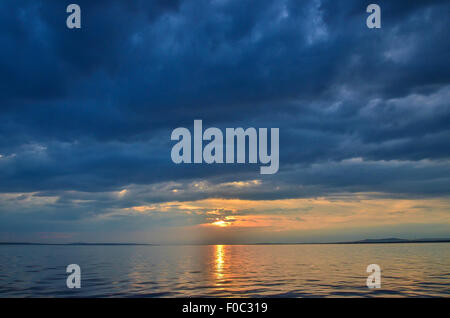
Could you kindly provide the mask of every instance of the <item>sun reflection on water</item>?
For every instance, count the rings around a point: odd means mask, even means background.
[[[225,254],[225,246],[223,245],[215,245],[215,253],[216,277],[219,280],[223,279],[224,277]]]

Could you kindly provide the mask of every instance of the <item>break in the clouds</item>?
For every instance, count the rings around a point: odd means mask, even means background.
[[[437,215],[444,216],[450,192],[450,82],[448,24],[450,5],[445,1],[377,1],[382,10],[382,29],[371,30],[366,27],[366,1],[113,1],[77,1],[82,9],[82,29],[72,31],[65,26],[67,1],[6,0],[0,4],[0,231],[7,237],[21,237],[22,233],[96,231],[115,232],[227,222],[231,225],[253,224],[242,220],[243,216],[263,217],[266,226],[275,202],[297,202],[284,211],[291,223],[301,224],[304,200],[316,200],[317,206],[340,195],[343,203],[362,193],[373,200],[429,200],[429,218],[416,214],[393,220],[392,225],[414,220],[421,224],[439,223]],[[276,127],[280,129],[280,169],[276,175],[261,177],[255,165],[174,165],[170,158],[170,132],[177,127],[192,127],[194,119],[201,119],[207,127]],[[228,207],[228,200],[251,201],[256,208],[250,212]],[[209,207],[196,207],[195,211],[183,208],[183,202],[212,203]],[[345,212],[337,207],[335,213],[348,213],[348,222],[352,221],[353,206]],[[311,207],[323,220],[330,219],[323,210]],[[210,200],[225,200],[215,205]]]

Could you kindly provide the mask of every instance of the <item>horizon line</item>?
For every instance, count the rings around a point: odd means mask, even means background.
[[[221,245],[318,245],[341,244],[384,244],[407,243],[450,243],[450,238],[429,238],[411,239],[389,238],[381,238],[379,239],[366,239],[354,241],[315,242],[275,242],[231,243],[147,243],[125,242],[121,243],[107,242],[80,242],[58,243],[30,242],[0,242],[0,245],[38,245],[61,246],[81,246],[85,245],[92,246],[176,246]]]

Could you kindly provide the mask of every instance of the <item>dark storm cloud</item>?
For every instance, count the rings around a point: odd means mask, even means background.
[[[144,185],[178,181],[184,184],[196,179],[208,179],[212,184],[236,179],[251,180],[260,177],[255,166],[175,166],[170,160],[170,131],[179,126],[191,127],[194,119],[203,119],[205,126],[232,127],[279,127],[281,136],[281,166],[279,175],[264,179],[264,191],[203,193],[189,192],[178,199],[189,200],[214,196],[253,198],[280,198],[327,194],[342,191],[374,191],[410,195],[448,195],[450,173],[448,169],[450,128],[450,82],[448,24],[449,5],[444,1],[379,1],[382,11],[382,30],[368,30],[365,25],[367,2],[356,1],[78,1],[82,9],[82,30],[68,30],[65,26],[67,1],[1,1],[0,13],[0,192],[71,191],[99,192],[120,190],[130,184]],[[404,161],[400,170],[376,161]],[[169,200],[174,197],[169,193],[147,201]],[[363,162],[347,161],[343,173],[341,161],[360,157]],[[431,160],[429,165],[417,167],[416,161]],[[438,183],[435,170],[441,169]],[[97,201],[100,210],[108,208]]]

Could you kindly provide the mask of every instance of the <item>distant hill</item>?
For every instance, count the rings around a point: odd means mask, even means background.
[[[383,238],[379,239],[367,239],[353,242],[356,243],[399,243],[406,242],[410,241],[406,239],[392,238]]]
[[[267,243],[269,242],[261,243],[257,243],[253,245],[294,245],[299,244],[297,245],[319,244],[317,245],[324,244],[382,244],[405,243],[439,243],[450,242],[450,238],[427,238],[408,240],[409,239],[391,238],[382,238],[378,239],[367,239],[356,241],[329,242],[310,242],[306,243],[302,242],[294,243]],[[254,244],[249,244],[252,245]]]
[[[396,238],[381,238],[379,239],[367,239],[358,241],[342,242],[338,242],[335,244],[372,244],[393,243],[429,243],[446,242],[450,242],[450,238],[439,238],[417,239],[412,239],[412,240]]]

